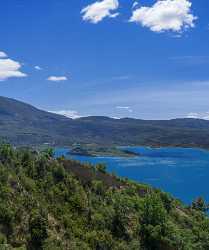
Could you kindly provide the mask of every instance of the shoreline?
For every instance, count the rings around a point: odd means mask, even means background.
[[[88,149],[84,151],[79,149],[80,150],[72,150],[72,147],[68,146],[58,147],[60,146],[53,147],[53,150],[60,149],[67,150],[66,154],[69,155],[75,156],[92,157],[112,157],[131,158],[143,156],[143,153],[130,151],[132,150],[130,149],[139,148],[144,148],[157,150],[164,149],[180,149],[197,150],[202,151],[209,152],[208,148],[199,147],[175,146],[160,146],[140,145],[130,145],[128,146],[118,146],[107,148],[109,147],[97,148],[88,148]]]

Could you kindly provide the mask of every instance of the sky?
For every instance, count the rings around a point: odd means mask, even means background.
[[[126,117],[133,117],[143,119],[166,119],[186,117],[209,119],[209,1],[205,0],[97,0],[8,0],[1,2],[1,14],[0,18],[1,28],[0,51],[0,95],[17,99],[31,104],[42,109],[75,118],[82,116],[95,115],[109,116],[117,118]]]

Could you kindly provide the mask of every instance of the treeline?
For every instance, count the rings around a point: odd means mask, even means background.
[[[198,199],[189,207],[183,206],[179,201],[174,199],[166,193],[153,189],[148,186],[121,179],[112,174],[107,174],[104,165],[91,166],[83,165],[75,161],[70,161],[63,158],[53,159],[53,150],[47,150],[39,153],[28,149],[15,149],[8,145],[0,145],[0,249],[37,250],[113,250],[137,250],[141,249],[148,250],[209,250],[209,220],[205,213],[208,208],[203,199]]]

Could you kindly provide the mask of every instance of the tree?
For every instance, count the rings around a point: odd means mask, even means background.
[[[97,170],[102,173],[106,173],[106,165],[104,164],[97,164],[96,167]]]
[[[47,158],[52,158],[54,155],[54,150],[52,148],[48,148],[43,151],[42,152],[43,155]]]
[[[153,193],[145,197],[145,198],[143,206],[143,211],[142,220],[143,224],[141,230],[141,232],[143,243],[147,247],[146,249],[154,250],[157,249],[161,249],[162,240],[166,235],[166,225],[167,213],[162,201],[160,198],[159,194]]]
[[[191,205],[192,209],[198,210],[202,212],[207,212],[209,210],[209,206],[205,203],[205,200],[201,197],[199,197],[191,203],[193,204]]]
[[[157,194],[154,193],[147,196],[146,197],[144,201],[143,208],[143,220],[144,224],[149,224],[155,226],[164,224],[166,219],[166,214],[167,214],[161,199],[160,200],[160,196]]]
[[[39,211],[36,211],[31,215],[29,223],[30,241],[30,249],[43,249],[43,245],[48,236],[47,230],[48,224],[46,217]]]

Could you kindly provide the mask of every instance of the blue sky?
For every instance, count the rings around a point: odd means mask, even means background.
[[[99,1],[91,0],[76,1],[38,0],[34,1],[22,0],[8,0],[1,3],[0,71],[0,95],[18,99],[32,104],[46,110],[59,112],[70,116],[103,115],[114,117],[135,117],[145,119],[166,119],[178,117],[199,117],[209,119],[209,14],[209,1],[203,0],[140,0],[139,3],[131,0],[103,0]]]

